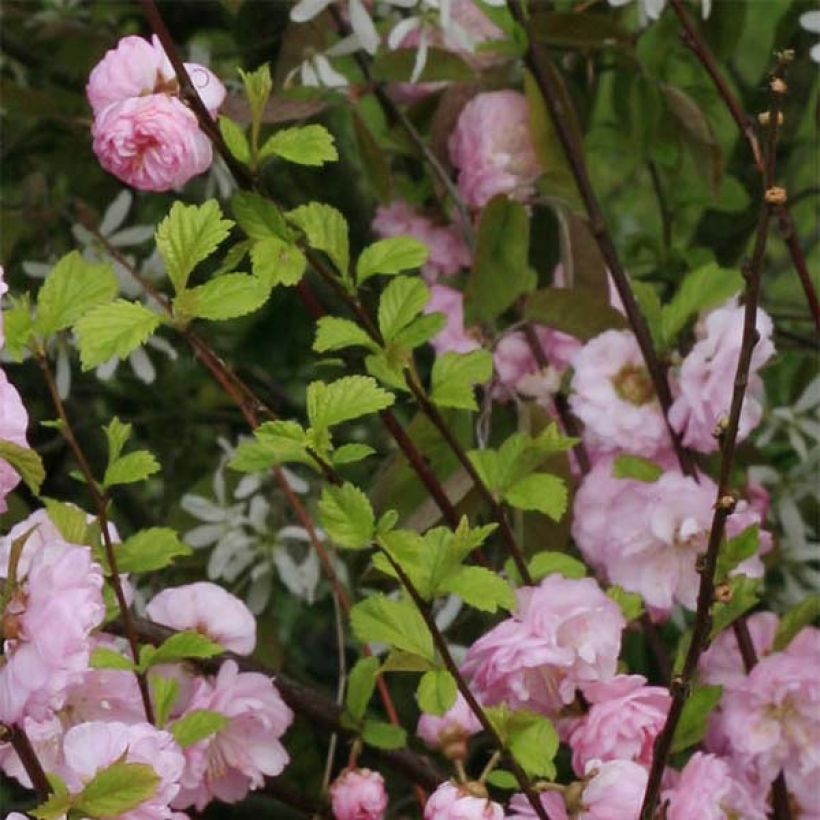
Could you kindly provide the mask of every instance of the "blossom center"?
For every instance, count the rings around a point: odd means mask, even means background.
[[[643,367],[632,364],[627,364],[616,374],[612,381],[618,396],[622,399],[634,405],[639,406],[647,403],[653,398],[653,386],[647,370]]]

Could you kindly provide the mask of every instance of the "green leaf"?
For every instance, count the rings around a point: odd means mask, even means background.
[[[377,657],[370,657],[360,658],[351,670],[348,677],[346,697],[346,709],[356,721],[360,721],[364,716],[369,702],[374,691],[379,673],[380,663]]]
[[[253,246],[252,240],[248,239],[244,239],[234,244],[225,254],[219,266],[213,274],[213,278],[235,271],[243,262],[245,258],[249,253]]]
[[[422,617],[412,603],[406,599],[395,601],[381,594],[375,594],[360,602],[353,607],[350,614],[351,626],[358,640],[368,643],[384,643],[392,647],[421,657],[435,664],[435,654],[431,635]]]
[[[266,106],[272,90],[273,84],[269,66],[265,63],[253,71],[244,71],[240,68],[238,70],[243,83],[245,92],[251,110],[253,122],[259,123],[263,112]]]
[[[738,618],[758,603],[761,583],[760,579],[753,579],[743,575],[739,575],[729,579],[729,601],[724,603],[720,601],[713,604],[712,611],[712,626],[709,639],[713,640],[717,635],[730,625]]]
[[[230,153],[234,157],[241,163],[247,165],[250,161],[250,145],[244,131],[240,125],[232,120],[224,116],[219,116],[218,122],[219,130],[226,145]]]
[[[230,220],[224,219],[219,205],[216,200],[208,200],[200,206],[186,205],[179,201],[175,202],[168,215],[158,226],[155,237],[158,249],[164,261],[167,272],[176,292],[180,292],[186,288],[189,276],[197,264],[209,257],[227,236],[234,223]]]
[[[86,512],[73,504],[61,502],[50,498],[41,498],[46,508],[50,520],[65,541],[71,544],[85,544],[88,525]]]
[[[5,335],[5,343],[4,352],[15,362],[21,361],[23,353],[28,346],[34,329],[34,319],[32,315],[28,293],[18,297],[11,297],[9,306],[5,307],[2,312]]]
[[[392,280],[383,291],[380,299],[378,311],[378,322],[380,330],[386,342],[390,342],[419,315],[429,300],[429,290],[421,279],[401,276]]]
[[[372,377],[355,375],[341,378],[329,384],[317,381],[310,384],[307,389],[307,405],[308,415],[312,428],[323,430],[344,422],[383,410],[394,403],[394,396],[379,386]]]
[[[515,711],[511,716],[507,724],[510,751],[515,759],[529,776],[542,777],[550,780],[555,778],[555,767],[553,761],[558,748],[558,736],[552,724],[547,718],[528,711]]]
[[[381,668],[383,672],[425,672],[435,668],[434,664],[428,660],[412,653],[396,650],[392,650],[384,662]]]
[[[758,552],[759,546],[759,525],[752,525],[733,538],[729,539],[721,545],[718,555],[718,559],[716,571],[716,582],[722,582],[735,567]]]
[[[91,781],[86,784],[82,792],[74,801],[74,806],[78,812],[96,817],[112,817],[121,815],[135,808],[154,795],[160,782],[160,777],[151,765],[140,763],[130,763],[117,761],[104,769],[97,771]]]
[[[260,425],[254,432],[254,441],[241,441],[228,465],[233,469],[242,472],[253,473],[265,471],[274,466],[289,463],[301,463],[316,469],[317,465],[306,449],[307,441],[305,432],[297,422],[277,420]]]
[[[329,486],[324,488],[319,505],[320,522],[332,540],[340,546],[352,549],[362,549],[371,545],[375,530],[375,516],[366,494],[349,482],[341,486]]]
[[[504,500],[516,508],[541,512],[556,521],[560,520],[566,511],[568,494],[565,482],[557,476],[544,473],[537,473],[519,480],[504,492]]]
[[[328,255],[342,275],[347,275],[349,263],[349,244],[347,223],[343,215],[336,209],[323,203],[313,202],[287,212],[287,219],[301,229],[311,247],[324,252]]]
[[[812,624],[820,618],[820,595],[809,596],[800,603],[785,613],[781,619],[775,635],[773,646],[773,651],[782,651],[786,649],[792,640],[804,627]]]
[[[255,243],[251,251],[251,257],[253,273],[269,288],[279,285],[287,287],[298,285],[306,269],[307,261],[303,253],[296,245],[274,236],[270,236],[259,240]]]
[[[113,357],[123,359],[144,343],[160,324],[160,316],[139,303],[119,299],[110,304],[98,306],[87,313],[77,322],[74,329],[78,340],[82,369],[88,370],[108,361]]]
[[[358,258],[356,269],[359,285],[376,274],[393,275],[408,270],[419,268],[426,262],[429,252],[428,247],[416,239],[405,236],[398,236],[380,240],[366,247]]]
[[[557,574],[567,578],[574,579],[584,578],[587,573],[586,566],[580,561],[564,553],[555,551],[543,551],[533,556],[529,562],[528,567],[530,574],[535,582],[553,574]]]
[[[227,320],[250,314],[263,306],[269,297],[271,289],[267,282],[258,277],[239,273],[228,273],[213,279],[202,285],[184,291],[174,299],[174,315],[200,318],[215,321]],[[258,245],[263,243],[257,243],[252,253],[256,251]]]
[[[715,263],[710,263],[688,274],[683,280],[670,303],[663,307],[661,319],[664,338],[671,345],[689,320],[700,312],[718,306],[743,289],[743,279],[738,270],[721,268]]]
[[[160,470],[160,466],[155,457],[149,452],[145,450],[138,450],[120,457],[111,463],[106,470],[103,480],[103,486],[107,487],[138,482],[142,481]]]
[[[653,461],[639,456],[622,454],[617,456],[614,462],[612,474],[617,479],[632,479],[647,483],[654,483],[663,473],[663,469]]]
[[[511,588],[505,580],[495,572],[479,566],[460,566],[438,584],[437,592],[455,594],[469,605],[482,611],[493,613],[499,608],[510,611],[515,608],[516,602],[515,596]]]
[[[158,727],[164,727],[178,699],[180,688],[178,680],[172,677],[168,678],[153,675],[150,680],[151,697]]]
[[[277,156],[294,163],[312,166],[320,166],[328,162],[337,161],[338,155],[332,135],[321,125],[313,124],[300,127],[293,127],[281,130],[269,137],[259,151],[259,159],[263,160],[273,156]]]
[[[465,294],[465,325],[492,321],[512,305],[533,283],[528,261],[530,224],[525,207],[501,194],[493,198],[481,212],[477,231],[474,261]]]
[[[516,790],[520,789],[520,785],[514,775],[510,772],[500,769],[494,769],[486,778],[487,783],[497,788],[504,790]]]
[[[342,446],[333,451],[331,459],[333,466],[339,466],[358,462],[366,458],[375,453],[374,449],[368,445],[357,443],[350,443]]]
[[[346,319],[330,316],[324,316],[319,319],[316,326],[316,335],[313,347],[314,351],[321,353],[357,346],[375,350],[376,346],[365,331],[355,323]]]
[[[189,712],[179,719],[170,724],[168,728],[180,747],[184,749],[218,732],[227,726],[230,722],[227,716],[217,712],[203,709],[197,709]]]
[[[401,748],[406,745],[406,731],[401,727],[388,723],[372,720],[367,720],[364,724],[361,736],[365,743],[374,747],[385,750],[392,750]]]
[[[612,307],[604,297],[588,291],[563,288],[544,288],[534,292],[527,297],[524,309],[524,318],[571,335],[582,341],[587,341],[610,329],[625,329],[628,325],[622,314]]]
[[[170,663],[174,663],[189,659],[201,659],[213,657],[223,653],[225,648],[198,632],[190,631],[185,631],[174,634],[167,639],[157,648],[149,647],[142,647],[143,650],[147,649],[152,650],[144,654],[147,663],[143,663],[143,654],[141,650],[140,661],[141,671],[153,666]]]
[[[446,317],[441,313],[422,314],[418,316],[402,329],[394,338],[393,344],[400,347],[402,346],[413,349],[427,342],[443,330],[446,325]]]
[[[35,819],[39,820],[60,820],[67,815],[74,799],[67,791],[51,794],[45,802],[33,809],[28,810]]]
[[[416,697],[420,710],[426,714],[441,716],[454,705],[458,691],[456,682],[452,675],[446,670],[433,670],[423,674],[418,685]]]
[[[130,437],[132,430],[132,425],[123,422],[115,415],[109,424],[103,428],[107,440],[108,448],[108,464],[116,460],[120,455],[125,444]]]
[[[619,607],[626,621],[630,622],[640,617],[643,612],[643,601],[640,595],[628,592],[619,586],[615,585],[608,588],[606,593]]]
[[[471,410],[479,410],[474,395],[474,386],[487,383],[493,375],[493,357],[487,350],[475,350],[465,354],[446,352],[438,356],[434,363],[431,376],[431,398],[434,403],[440,406]]]
[[[109,263],[92,263],[82,257],[78,251],[72,251],[60,259],[49,274],[37,295],[37,312],[36,329],[46,337],[72,325],[90,309],[111,302],[117,294],[119,284]]]
[[[233,214],[238,224],[251,240],[260,240],[274,236],[286,241],[291,240],[291,233],[285,222],[283,215],[276,205],[268,199],[255,192],[241,191],[234,194],[231,203]]]
[[[19,475],[33,494],[38,495],[45,477],[45,470],[39,454],[34,450],[6,440],[0,440],[0,459],[8,463]]]
[[[155,571],[169,566],[176,557],[191,555],[191,549],[180,540],[176,532],[169,528],[153,527],[137,533],[118,546],[116,552],[118,569],[122,572],[134,573]]]
[[[706,736],[710,714],[718,704],[722,695],[723,686],[704,685],[695,687],[685,702],[679,721],[674,734],[671,751],[675,754],[699,743]]]
[[[110,669],[127,671],[131,671],[135,668],[132,661],[116,651],[102,647],[97,647],[92,651],[89,662],[89,667],[95,669]]]

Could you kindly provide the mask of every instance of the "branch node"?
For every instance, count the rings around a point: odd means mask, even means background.
[[[785,204],[787,200],[787,193],[785,188],[777,186],[773,186],[766,190],[764,198],[767,204],[779,206]]]

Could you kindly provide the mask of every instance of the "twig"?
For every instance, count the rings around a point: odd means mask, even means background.
[[[621,299],[627,318],[641,351],[656,394],[663,412],[665,422],[681,469],[686,475],[694,475],[695,471],[691,455],[683,446],[679,435],[670,425],[668,415],[672,402],[671,392],[664,368],[656,352],[648,326],[635,299],[628,276],[620,262],[614,242],[606,226],[603,211],[591,183],[581,147],[576,141],[568,122],[570,114],[551,73],[549,60],[540,45],[530,36],[524,60],[540,90],[587,213],[590,227]],[[507,0],[507,5],[515,21],[527,31],[527,17],[521,0]]]
[[[122,588],[115,554],[107,520],[108,497],[100,491],[84,453],[75,436],[45,354],[41,352],[37,354],[36,358],[44,378],[55,410],[61,422],[60,432],[74,455],[84,479],[95,508],[100,526],[109,572],[107,579],[114,593],[125,628],[125,635],[135,664],[139,663],[139,641],[133,626],[131,613]],[[155,721],[147,679],[143,673],[135,672],[146,717],[152,725]]]
[[[657,202],[661,219],[663,243],[664,249],[668,252],[671,247],[672,241],[672,216],[663,189],[659,172],[656,163],[649,159],[647,166],[650,177]]]
[[[39,798],[45,800],[53,790],[45,772],[27,735],[21,725],[12,725],[0,724],[0,740],[8,740],[21,763]]]
[[[780,60],[771,80],[770,128],[768,138],[763,199],[751,260],[743,267],[746,284],[742,338],[727,426],[721,440],[721,462],[715,506],[706,552],[700,563],[700,581],[695,619],[690,643],[680,675],[671,681],[672,701],[665,725],[656,739],[648,782],[641,812],[641,820],[651,820],[658,798],[662,778],[669,755],[676,728],[689,692],[699,659],[708,640],[711,627],[711,608],[714,602],[715,572],[727,518],[734,510],[737,501],[732,493],[731,480],[741,411],[749,376],[753,351],[759,335],[755,327],[761,284],[761,275],[769,227],[778,197],[774,188],[775,154],[781,98],[785,91],[785,85],[780,77],[786,65]]]
[[[751,119],[743,110],[725,80],[709,47],[700,36],[694,22],[684,6],[682,0],[671,0],[671,6],[681,25],[681,38],[701,64],[709,76],[725,106],[751,151],[755,166],[761,178],[765,178],[766,169],[758,138]],[[820,303],[808,270],[804,253],[796,237],[793,220],[788,205],[784,202],[776,206],[779,228],[790,253],[792,261],[801,283],[816,329],[820,332]],[[769,127],[776,127],[772,120]]]
[[[341,707],[344,701],[344,696],[347,677],[347,670],[344,632],[341,608],[337,597],[334,593],[333,599],[335,628],[337,646],[338,668],[338,679],[336,697],[336,704]],[[332,774],[338,739],[338,733],[332,732],[329,742],[321,788],[322,795],[326,792],[330,784],[330,779]]]
[[[492,739],[498,750],[503,750],[507,763],[536,814],[542,820],[549,820],[549,816],[540,801],[538,795],[526,774],[510,752],[484,710],[475,697],[450,653],[447,643],[437,625],[428,605],[421,596],[413,583],[399,563],[385,550],[379,548],[390,564],[427,625],[437,650],[447,670],[455,681],[459,690],[482,727]]]

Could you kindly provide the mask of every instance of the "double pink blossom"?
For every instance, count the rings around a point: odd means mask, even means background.
[[[491,801],[477,784],[457,784],[447,781],[439,785],[427,801],[424,811],[424,820],[504,820],[504,810],[499,804]]]
[[[430,749],[441,749],[448,758],[464,758],[466,754],[466,742],[471,736],[480,732],[482,728],[480,722],[462,694],[459,692],[452,707],[440,716],[424,714],[420,717],[417,728],[417,734]]]
[[[335,820],[382,820],[387,807],[388,800],[383,777],[377,772],[365,768],[345,770],[330,787],[331,804]]]
[[[2,369],[0,369],[0,440],[7,441],[22,447],[28,447],[26,432],[28,424],[28,416],[19,394],[14,386],[10,383]],[[0,515],[7,510],[6,498],[19,483],[20,477],[16,470],[5,460],[0,457]]]
[[[430,341],[437,354],[447,352],[465,353],[478,349],[480,345],[476,338],[467,331],[464,326],[464,319],[463,294],[457,290],[443,285],[433,284],[430,289],[430,298],[424,310],[425,313],[442,313],[446,318],[446,326]]]

